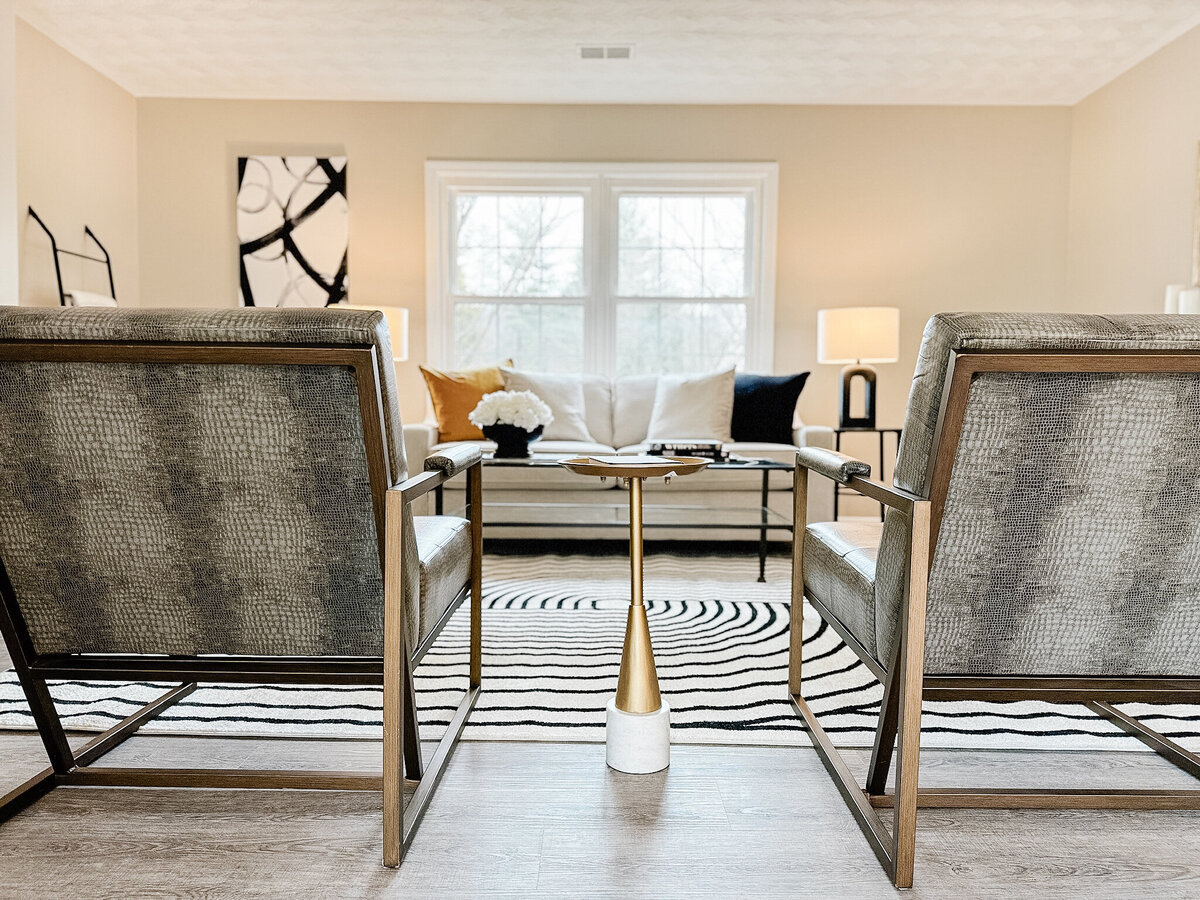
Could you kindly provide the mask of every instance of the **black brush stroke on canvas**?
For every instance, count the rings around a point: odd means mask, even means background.
[[[346,282],[348,250],[343,253],[339,267],[332,279],[328,279],[316,270],[305,257],[293,238],[293,233],[297,227],[337,197],[346,198],[346,165],[339,172],[328,158],[316,158],[316,163],[328,179],[328,184],[315,199],[291,217],[286,216],[280,226],[270,232],[239,244],[239,284],[244,306],[256,306],[246,267],[247,257],[277,241],[282,241],[284,255],[296,263],[326,295],[326,306],[347,300]],[[241,192],[246,172],[248,157],[238,157],[237,191]],[[280,157],[282,164],[290,170],[287,157]],[[303,188],[305,183],[301,180],[295,190]]]

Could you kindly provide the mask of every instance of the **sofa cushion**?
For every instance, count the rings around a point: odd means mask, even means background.
[[[533,453],[538,454],[571,456],[602,455],[610,455],[615,452],[612,447],[595,441],[578,441],[548,440],[544,438],[530,445]]]
[[[511,391],[530,391],[542,400],[550,409],[554,419],[544,429],[543,440],[593,442],[585,417],[585,402],[582,379],[576,375],[559,375],[502,368],[505,389]]]
[[[479,428],[469,421],[468,416],[486,393],[502,390],[505,386],[500,367],[487,367],[451,372],[445,372],[423,366],[418,366],[426,382],[438,428],[440,441],[482,440],[483,436]],[[508,360],[506,365],[511,365],[513,360]]]
[[[736,375],[731,427],[731,436],[734,441],[749,441],[787,444],[791,442],[796,403],[810,373],[777,376],[742,373]]]
[[[645,440],[650,441],[684,439],[731,441],[730,429],[732,417],[735,372],[732,368],[724,372],[695,375],[665,375],[659,377]]]
[[[586,374],[581,377],[584,395],[585,415],[588,432],[594,442],[614,448],[613,431],[613,396],[612,381],[605,376]]]
[[[742,470],[723,468],[711,471],[706,470],[675,480],[669,486],[661,479],[647,479],[644,483],[644,491],[731,492],[760,491],[762,483],[762,470],[748,469]],[[797,447],[789,444],[741,443],[734,442],[723,446],[733,455],[751,459],[769,459],[776,462],[794,464]],[[769,490],[791,490],[793,483],[792,471],[779,470],[770,472],[768,480]],[[640,455],[648,453],[649,443],[620,448],[619,453],[623,455]],[[757,500],[752,496],[743,498],[739,505],[746,506],[756,505]]]
[[[519,465],[497,465],[484,462],[483,487],[485,492],[497,489],[515,489],[536,491],[549,502],[553,502],[552,498],[540,492],[609,490],[615,485],[611,479],[602,482],[599,478],[580,476],[560,467],[536,467]],[[535,455],[582,456],[596,454],[608,455],[614,452],[611,447],[593,442],[553,441],[538,440],[529,446]],[[461,490],[465,488],[465,479],[456,479],[446,483],[446,490]],[[489,455],[496,445],[489,441],[476,442]],[[438,444],[430,449],[431,454],[453,444]],[[485,493],[485,505],[489,502]]]
[[[737,457],[753,459],[766,459],[791,465],[795,464],[798,447],[790,442],[785,443],[751,442],[735,441],[724,445],[723,449]]]
[[[803,539],[805,593],[819,601],[860,641],[868,652],[877,657],[875,623],[875,580],[876,564],[883,524],[877,521],[859,520],[817,523],[807,526]]]
[[[612,413],[612,443],[615,448],[645,442],[653,408],[658,379],[657,375],[620,376],[613,382]]]

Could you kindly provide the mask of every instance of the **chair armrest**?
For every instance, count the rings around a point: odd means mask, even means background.
[[[426,458],[424,464],[425,471],[440,471],[448,478],[456,476],[482,460],[481,448],[473,444],[456,444],[444,448]]]
[[[426,459],[424,471],[410,477],[404,482],[391,490],[397,490],[402,494],[404,501],[409,503],[427,494],[453,477],[462,473],[481,463],[482,455],[479,447],[471,443],[447,447]]]
[[[796,452],[796,463],[843,484],[849,484],[852,478],[859,476],[869,479],[871,472],[870,464],[842,453],[829,449],[814,447],[803,447]]]
[[[797,453],[797,471],[808,469],[835,480],[862,495],[909,515],[917,504],[929,504],[927,499],[892,486],[869,480],[870,466],[866,463],[835,451],[816,448],[801,448]]]

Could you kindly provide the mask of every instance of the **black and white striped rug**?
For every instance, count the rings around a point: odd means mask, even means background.
[[[629,589],[626,559],[580,556],[489,556],[485,562],[484,690],[463,736],[468,740],[604,741],[604,707],[616,684]],[[810,743],[786,698],[789,563],[770,559],[767,584],[756,584],[753,558],[647,557],[645,590],[661,690],[672,708],[672,739],[677,743],[804,745]],[[381,732],[380,695],[376,690],[334,687],[226,685],[205,686],[146,727],[146,731],[199,734],[332,736],[377,739]],[[924,715],[925,746],[988,748],[1079,749],[1144,749],[1143,745],[1080,707],[1039,704],[928,703]],[[805,610],[805,694],[836,742],[846,746],[870,746],[882,690],[867,670],[811,610]],[[466,684],[466,609],[456,616],[416,672],[423,738],[439,737]],[[103,730],[161,692],[165,685],[67,682],[51,686],[65,724],[75,730]],[[1177,706],[1152,708],[1133,704],[1123,707],[1190,748],[1200,750],[1200,708]],[[0,674],[0,728],[30,728],[33,723],[13,673]]]

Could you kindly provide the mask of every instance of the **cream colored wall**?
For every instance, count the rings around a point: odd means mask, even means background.
[[[1078,310],[1102,312],[1126,311],[1161,312],[1165,285],[1192,281],[1193,216],[1197,184],[1197,152],[1200,141],[1200,28],[1197,27],[1081,102],[1073,109],[1068,260],[1068,299]]]
[[[0,305],[16,305],[18,298],[17,184],[16,76],[15,52],[16,42],[16,22],[12,0],[0,0]]]
[[[901,418],[922,329],[931,312],[958,309],[1046,310],[1061,307],[1064,279],[1070,111],[1064,108],[569,106],[164,100],[146,99],[138,104],[142,305],[225,306],[236,304],[235,159],[249,152],[347,153],[350,218],[350,286],[355,303],[401,304],[411,309],[410,362],[401,366],[402,409],[409,420],[424,414],[424,392],[415,365],[425,357],[425,250],[423,168],[426,159],[666,161],[771,160],[779,162],[780,182],[775,344],[776,371],[814,370],[801,402],[801,415],[811,423],[834,420],[836,369],[815,364],[815,311],[824,306],[895,305],[903,308],[901,363],[881,367],[881,419],[893,424]]]
[[[25,215],[26,206],[33,206],[57,237],[61,249],[98,254],[98,249],[85,238],[84,227],[89,225],[112,255],[117,296],[122,305],[137,305],[139,294],[137,167],[137,102],[134,97],[21,20],[17,20],[16,41],[18,214],[20,245],[20,302],[24,305],[58,305],[50,241],[36,223]],[[105,266],[62,257],[64,288],[77,288],[103,293],[109,292]]]

